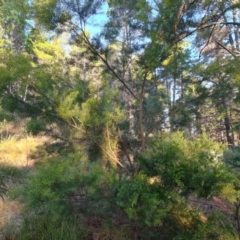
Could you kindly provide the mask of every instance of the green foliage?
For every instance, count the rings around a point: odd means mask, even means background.
[[[159,138],[155,138],[149,145],[149,150],[141,156],[138,157],[142,170],[146,174],[151,177],[155,177],[159,178],[159,181],[166,189],[178,191],[182,194],[188,194],[192,192],[196,193],[199,196],[207,197],[218,193],[224,183],[231,181],[234,177],[221,160],[223,148],[220,144],[216,143],[205,134],[201,135],[199,139],[193,140],[185,139],[182,133],[177,132],[170,135],[166,134],[162,134]]]
[[[26,125],[27,131],[28,132],[34,135],[37,135],[40,131],[44,129],[45,125],[45,122],[43,120],[39,119],[31,119],[33,120],[29,120]]]
[[[224,155],[224,161],[228,164],[233,167],[240,167],[240,146],[237,146],[230,149],[225,150]]]
[[[33,213],[40,218],[35,220],[28,219],[19,233],[27,239],[34,239],[35,233],[45,228],[41,235],[42,239],[51,233],[52,229],[56,227],[55,223],[64,228],[71,222],[61,222],[62,215],[68,216],[70,212],[81,213],[85,218],[97,217],[106,224],[105,231],[110,226],[113,219],[118,216],[128,221],[130,229],[140,229],[138,235],[143,239],[157,239],[161,237],[165,239],[217,239],[228,234],[235,232],[229,221],[225,223],[224,216],[221,221],[216,217],[206,223],[202,213],[190,206],[186,197],[188,193],[195,193],[201,196],[208,196],[219,193],[224,196],[228,195],[227,186],[234,178],[224,166],[219,155],[222,151],[222,147],[214,142],[205,134],[199,139],[191,141],[183,137],[183,133],[177,133],[154,138],[147,151],[138,158],[141,170],[130,179],[126,177],[118,181],[116,173],[110,166],[102,166],[98,163],[88,163],[83,156],[76,154],[71,154],[65,157],[40,162],[37,166],[36,172],[27,179],[25,187],[18,193],[28,210],[29,214]],[[85,196],[73,203],[72,195],[81,193]],[[124,236],[124,229],[120,228],[116,234]],[[59,232],[65,236],[69,236],[70,232],[63,230]],[[88,236],[88,231],[84,231],[81,236]],[[71,228],[73,238],[77,232]],[[225,224],[222,230],[220,221]],[[44,225],[49,220],[52,224]],[[62,239],[60,235],[56,234],[57,238]],[[212,148],[216,152],[211,152]],[[112,236],[110,232],[108,236]]]
[[[13,113],[14,112],[17,110],[19,106],[19,102],[17,101],[18,100],[12,97],[6,96],[2,99],[1,104],[2,108],[7,112]]]
[[[171,208],[171,202],[170,198],[164,190],[160,188],[155,184],[150,184],[148,180],[150,180],[146,176],[141,174],[136,174],[132,180],[127,180],[120,182],[117,191],[117,205],[123,209],[126,213],[129,219],[139,222],[150,227],[154,226],[158,226],[162,225],[162,221],[166,216],[169,211],[169,208]]]
[[[116,203],[125,213],[131,221],[132,225],[141,229],[140,233],[141,239],[180,239],[184,240],[189,239],[218,239],[223,236],[229,236],[229,234],[236,234],[236,232],[230,221],[228,221],[224,215],[212,215],[207,222],[202,218],[203,216],[201,212],[191,207],[188,203],[187,199],[181,196],[177,193],[173,191],[168,191],[160,182],[158,178],[150,178],[140,173],[140,174],[135,175],[133,179],[125,180],[117,185]],[[222,224],[224,224],[224,229],[222,229]]]
[[[204,133],[199,139],[186,139],[180,131],[173,134],[161,134],[161,136],[155,136],[148,145],[149,149],[141,155],[137,156],[140,166],[140,172],[131,179],[126,179],[115,185],[116,193],[116,205],[121,208],[134,225],[146,230],[149,234],[152,230],[153,238],[148,235],[147,239],[156,239],[157,233],[154,228],[161,232],[165,239],[218,239],[223,236],[227,237],[231,234],[237,234],[231,222],[227,220],[223,214],[220,221],[220,215],[212,216],[206,223],[200,210],[199,211],[190,206],[188,200],[189,194],[194,194],[200,197],[209,197],[217,194],[230,200],[234,201],[239,194],[234,184],[229,185],[230,182],[237,182],[237,178],[227,167],[222,161],[223,146],[215,142]],[[142,230],[142,236],[145,236],[145,230]],[[221,224],[225,224],[223,230]],[[163,230],[170,228],[171,225],[171,230]]]
[[[111,183],[114,179],[113,175],[109,171],[107,175],[104,170],[97,164],[88,165],[82,156],[72,154],[66,157],[50,160],[38,164],[37,172],[27,179],[25,186],[22,190],[23,200],[25,202],[27,209],[33,209],[38,213],[45,213],[50,214],[57,219],[64,213],[66,214],[71,208],[69,196],[75,192],[84,192],[91,199],[97,199],[97,202],[103,196],[104,186]]]
[[[2,108],[4,107],[0,107],[0,123],[1,121],[0,125],[2,122],[8,122],[14,119],[13,115],[8,111],[5,111],[7,110]]]
[[[25,79],[29,73],[31,69],[30,58],[25,54],[24,53],[18,54],[10,52],[6,52],[3,56],[6,54],[6,57],[4,57],[2,62],[0,65],[1,76],[0,77],[0,86],[1,88],[6,86],[9,84],[21,79]]]
[[[65,203],[64,200],[69,192],[76,190],[77,187],[76,180],[77,182],[79,167],[75,169],[78,156],[70,157],[66,159],[57,160],[53,160],[48,163],[43,164],[38,167],[38,171],[32,176],[27,179],[26,185],[23,190],[23,194],[27,203],[27,206],[34,209],[38,212],[49,213],[58,218],[64,210]],[[78,162],[80,167],[81,160],[79,156]]]
[[[39,24],[41,24],[45,27],[53,28],[53,16],[54,10],[56,6],[57,2],[57,0],[44,0],[40,1],[33,1],[33,8],[35,12],[35,18]]]
[[[235,228],[234,227],[234,223],[222,213],[218,211],[214,211],[210,217],[209,215],[207,222],[204,224],[199,225],[198,231],[196,232],[189,233],[179,234],[176,239],[181,240],[187,240],[185,239],[193,240],[191,239],[216,240],[222,239],[231,240],[237,240],[238,238],[238,234]]]
[[[1,179],[2,179],[4,183],[4,181],[8,181],[10,180],[12,182],[19,182],[23,181],[25,175],[27,174],[28,170],[29,169],[21,169],[17,167],[16,167],[1,163],[0,165]]]

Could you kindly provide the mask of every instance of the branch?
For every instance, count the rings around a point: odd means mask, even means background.
[[[231,51],[222,44],[220,42],[216,41],[216,43],[229,53],[237,60],[239,61],[238,57]]]
[[[199,57],[199,59],[201,55],[203,50],[206,48],[210,41],[210,39],[212,35],[216,25],[214,25],[210,34],[208,38],[207,42],[204,47],[200,50]]]
[[[39,93],[37,94],[42,95],[46,100],[47,98],[47,101],[55,107],[56,107],[56,103],[45,94],[39,91],[35,86],[31,85],[29,85],[29,87],[30,89],[35,91],[35,93]]]
[[[70,126],[75,129],[81,132],[86,136],[95,144],[111,159],[113,160],[122,168],[127,172],[130,177],[131,175],[131,174],[127,168],[117,159],[117,157],[112,155],[106,150],[92,137],[88,134],[87,133],[86,131],[83,131],[83,129],[79,128],[75,122],[76,121],[72,121],[74,122],[74,124],[68,123],[69,125]],[[110,144],[109,137],[108,128],[107,130],[108,144]],[[110,146],[110,150],[113,151],[111,147]],[[115,153],[114,154],[115,156]]]
[[[201,24],[195,28],[195,29],[191,31],[186,33],[187,34],[177,40],[176,43],[181,41],[187,37],[200,30],[204,30],[203,29],[211,27],[217,25],[235,25],[240,26],[240,23],[238,22],[214,22],[206,24]]]
[[[141,90],[139,100],[143,98],[145,86],[146,85],[146,81],[148,73],[147,69],[146,71],[143,78],[143,82],[141,88]]]
[[[112,73],[117,80],[121,82],[130,94],[137,100],[139,100],[139,99],[136,95],[130,88],[126,83],[124,80],[122,80],[110,65],[108,62],[108,60],[103,57],[95,48],[94,46],[89,40],[85,33],[85,31],[82,31],[82,33],[84,37],[82,37],[82,39],[87,45],[91,51],[99,57],[106,66]]]

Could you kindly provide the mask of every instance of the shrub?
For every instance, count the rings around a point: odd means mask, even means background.
[[[116,188],[116,200],[117,204],[125,213],[134,227],[138,229],[138,235],[145,239],[219,239],[223,236],[227,236],[229,229],[221,229],[221,220],[219,223],[217,218],[207,222],[203,214],[199,211],[191,206],[188,201],[188,195],[193,194],[202,197],[210,197],[217,194],[226,193],[229,186],[229,182],[234,182],[236,178],[222,160],[222,154],[224,149],[223,145],[216,143],[204,133],[199,139],[191,140],[186,139],[180,131],[173,134],[166,134],[153,138],[149,144],[146,152],[136,157],[140,165],[140,172],[131,179],[122,180]],[[152,232],[152,237],[146,233]],[[219,224],[214,225],[214,221],[218,222]],[[215,235],[211,235],[212,230]]]
[[[230,182],[235,178],[234,176],[224,163],[221,158],[223,152],[224,146],[213,141],[204,133],[199,139],[191,140],[186,139],[180,131],[171,135],[163,135],[158,138],[155,138],[149,145],[149,150],[136,158],[139,162],[143,173],[150,177],[154,177],[159,179],[161,185],[166,189],[177,192],[182,195],[187,195],[190,193],[194,193],[201,197],[209,197],[220,192],[224,184]]]
[[[27,179],[22,191],[23,200],[28,209],[33,209],[37,212],[52,214],[57,217],[61,216],[65,209],[66,203],[64,200],[69,192],[75,191],[78,187],[77,181],[79,172],[82,167],[83,169],[85,164],[81,163],[81,157],[79,156],[73,155],[68,157],[59,159],[54,159],[43,162],[37,166],[36,172]]]
[[[240,167],[240,146],[236,146],[231,149],[229,149],[225,150],[224,155],[224,161],[228,164],[233,167]]]
[[[100,207],[100,204],[110,205],[105,201],[103,201],[106,197],[108,193],[108,185],[115,179],[114,174],[107,170],[102,168],[98,163],[93,163],[89,164],[81,155],[75,154],[71,154],[66,157],[58,158],[42,162],[37,165],[37,168],[35,173],[26,179],[24,187],[20,192],[21,197],[27,209],[33,210],[37,213],[49,214],[59,218],[70,211],[72,207],[70,196],[79,193],[83,193],[85,198],[87,198],[89,203],[96,203],[90,208],[95,210],[96,212],[103,210],[104,212],[104,208]],[[83,207],[84,212],[88,210]]]

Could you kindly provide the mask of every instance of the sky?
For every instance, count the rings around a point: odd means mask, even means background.
[[[91,36],[95,35],[100,33],[104,25],[107,21],[108,19],[107,14],[108,8],[108,4],[106,3],[101,7],[103,8],[99,9],[98,14],[95,15],[88,20],[87,29],[90,32]]]

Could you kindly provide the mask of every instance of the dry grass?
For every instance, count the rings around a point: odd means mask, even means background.
[[[34,163],[29,158],[30,154],[36,151],[37,147],[42,145],[48,141],[49,141],[49,138],[42,136],[32,136],[27,133],[26,128],[26,120],[19,120],[12,123],[4,122],[0,123],[0,164],[5,164],[9,166],[20,167],[30,166]]]
[[[42,136],[31,136],[26,133],[25,128],[22,124],[10,123],[0,124],[0,172],[14,174],[23,171],[28,167],[32,167],[34,164],[34,160],[29,157],[33,152],[37,150],[37,147],[41,146],[49,140],[49,138]],[[0,198],[0,240],[2,236],[1,230],[2,232],[6,224],[14,222],[17,225],[21,224],[21,219],[20,215],[22,207],[20,203],[16,200],[12,200],[6,195],[4,199]],[[11,178],[15,178],[18,176],[10,176],[7,174],[6,184],[7,188],[11,191],[12,187],[20,183],[14,183]],[[16,168],[16,172],[12,171]]]
[[[36,151],[37,147],[42,145],[47,141],[47,137],[37,137],[27,136],[23,138],[19,139],[19,138],[15,136],[12,136],[6,139],[5,139],[0,142],[0,163],[2,163],[6,164],[10,166],[21,167],[32,165],[31,159],[29,159],[29,155],[33,152]]]

